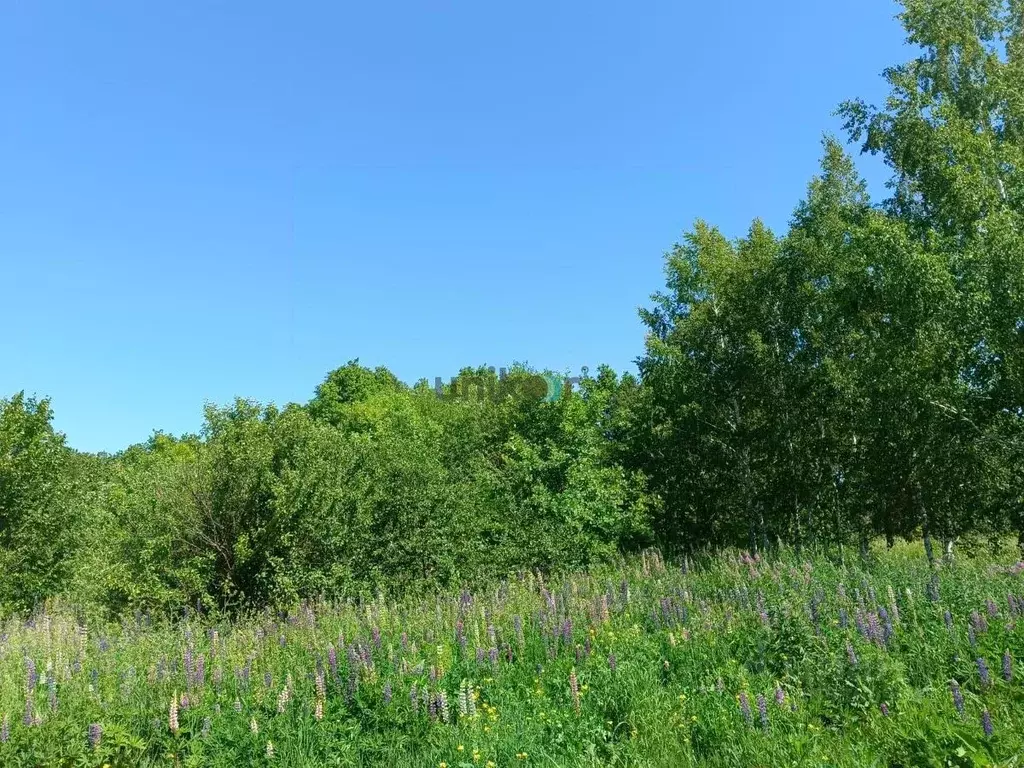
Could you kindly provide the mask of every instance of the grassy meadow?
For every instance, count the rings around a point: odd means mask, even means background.
[[[529,572],[482,591],[400,601],[371,600],[299,605],[287,613],[228,620],[186,610],[171,622],[140,614],[119,624],[90,623],[59,604],[4,624],[0,638],[0,764],[5,766],[282,765],[486,766],[711,765],[1013,765],[1024,750],[1024,567],[1011,552],[962,554],[931,572],[919,546],[877,551],[868,563],[784,554],[770,559],[739,553],[668,564],[655,552],[611,568],[547,578]]]

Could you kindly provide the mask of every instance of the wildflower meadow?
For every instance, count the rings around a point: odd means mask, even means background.
[[[930,567],[921,547],[904,544],[861,557],[727,554],[670,561],[653,551],[617,566],[549,577],[530,571],[480,590],[401,600],[351,599],[331,604],[302,603],[287,612],[228,619],[191,607],[172,619],[139,613],[118,623],[90,622],[67,606],[55,605],[4,623],[0,639],[0,764],[6,766],[112,766],[367,765],[495,768],[499,766],[698,765],[1012,765],[1024,749],[1024,568],[1011,551],[968,553]]]

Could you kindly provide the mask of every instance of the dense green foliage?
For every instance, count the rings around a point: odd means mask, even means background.
[[[918,545],[897,547],[845,566],[823,558],[798,558],[789,550],[767,558],[734,552],[668,566],[654,551],[614,567],[542,577],[531,572],[482,590],[415,599],[301,603],[286,612],[223,620],[190,612],[173,625],[143,612],[114,624],[84,622],[59,606],[4,623],[0,660],[0,763],[6,766],[256,766],[416,766],[421,768],[634,765],[1013,766],[1024,748],[1024,563],[1014,563],[1015,549],[959,555],[954,563],[931,569]]]
[[[349,363],[328,374],[308,403],[279,407],[242,401],[208,409],[201,435],[158,435],[115,456],[76,454],[53,429],[49,402],[16,395],[0,405],[0,611],[25,611],[56,595],[109,617],[137,610],[173,611],[186,604],[238,611],[316,599],[473,585],[528,569],[582,568],[653,544],[672,555],[734,545],[765,553],[782,543],[844,553],[875,538],[923,538],[930,561],[940,542],[948,556],[955,541],[1024,533],[1024,176],[1024,25],[1020,0],[909,0],[901,17],[919,57],[886,73],[892,96],[879,108],[855,100],[840,107],[851,140],[883,158],[892,171],[890,197],[874,206],[842,145],[826,138],[821,170],[781,236],[757,221],[735,242],[701,221],[666,256],[666,286],[640,314],[648,334],[637,377],[601,368],[549,402],[525,365],[501,379],[485,367],[465,369],[440,398],[426,381],[409,387],[385,369]]]

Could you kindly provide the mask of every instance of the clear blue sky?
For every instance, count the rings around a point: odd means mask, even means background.
[[[884,98],[881,69],[908,57],[893,2],[642,2],[391,2],[371,3],[43,2],[5,3],[0,26],[0,397],[23,390],[53,399],[57,425],[76,449],[114,451],[162,430],[178,433],[199,429],[204,401],[227,403],[236,395],[280,403],[307,400],[326,372],[352,358],[389,367],[404,381],[453,375],[462,365],[528,363],[571,372],[603,363],[632,370],[644,336],[636,311],[662,283],[662,254],[700,217],[737,237],[756,215],[782,230],[817,165],[822,132],[840,129],[832,109],[846,97]],[[879,167],[867,164],[873,191],[881,192]]]

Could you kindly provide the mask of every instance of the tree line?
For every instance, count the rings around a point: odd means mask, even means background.
[[[52,595],[115,612],[192,604],[244,609],[302,598],[463,583],[522,570],[577,567],[651,545],[678,552],[733,546],[767,549],[780,545],[865,549],[872,538],[924,538],[929,557],[959,539],[1024,534],[1024,5],[1020,0],[906,0],[900,18],[918,55],[885,72],[890,94],[881,108],[854,100],[839,107],[849,142],[883,159],[890,171],[887,198],[875,204],[841,142],[825,138],[820,171],[781,235],[757,221],[737,240],[701,220],[665,256],[665,285],[639,313],[646,336],[636,376],[602,367],[550,402],[532,394],[535,372],[518,365],[499,379],[489,367],[465,368],[445,391],[488,391],[489,398],[439,397],[427,380],[406,386],[387,370],[350,362],[327,375],[309,402],[281,408],[244,401],[207,409],[201,434],[176,437],[161,433],[114,456],[76,453],[52,427],[51,403],[17,394],[0,402],[0,608],[25,609]]]

